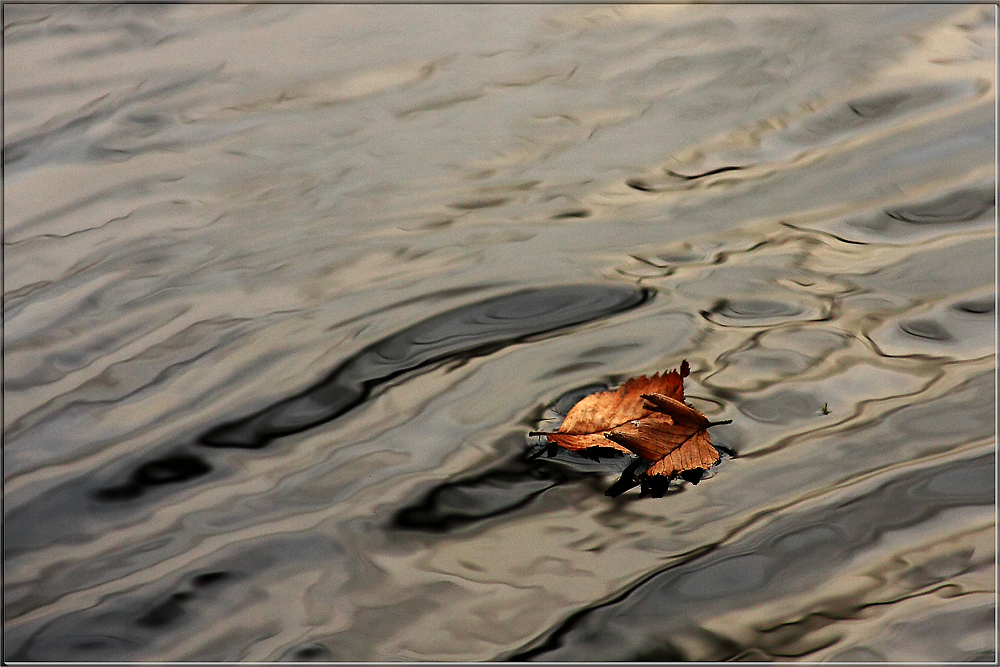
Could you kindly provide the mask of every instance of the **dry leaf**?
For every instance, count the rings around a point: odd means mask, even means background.
[[[720,457],[706,428],[731,421],[712,422],[701,412],[683,402],[683,378],[689,374],[689,365],[684,361],[678,371],[628,379],[619,389],[589,395],[577,403],[569,412],[556,433],[531,433],[546,436],[548,443],[573,451],[602,447],[609,447],[635,454],[651,464],[637,479],[632,475],[637,466],[631,466],[608,493],[614,495],[642,483],[644,492],[654,478],[661,490],[673,476],[682,475],[697,483],[701,473],[717,463]]]

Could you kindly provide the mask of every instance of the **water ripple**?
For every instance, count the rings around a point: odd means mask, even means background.
[[[484,661],[499,659],[991,661],[995,656],[995,7],[987,5],[746,6],[650,5],[362,5],[240,6],[5,5],[4,356],[4,658],[39,661]],[[711,434],[726,456],[705,484],[676,483],[662,499],[603,495],[631,459],[624,455],[595,461],[565,451],[531,460],[526,432],[558,421],[581,396],[676,364],[692,364],[685,388],[692,406],[734,420]]]
[[[534,336],[610,315],[639,305],[649,298],[649,292],[624,286],[580,285],[528,290],[472,304],[432,317],[370,346],[342,364],[320,383],[300,394],[245,418],[216,427],[203,436],[201,443],[213,447],[261,448],[280,436],[301,431],[331,420],[362,402],[372,389],[402,374],[452,358],[466,358],[494,351]]]
[[[813,511],[791,515],[755,535],[716,546],[709,555],[663,570],[613,601],[575,614],[536,648],[510,655],[512,660],[570,661],[581,660],[627,661],[644,660],[729,660],[746,651],[773,657],[812,657],[819,651],[836,652],[837,640],[811,644],[804,639],[819,628],[801,622],[802,615],[821,614],[833,625],[840,619],[858,619],[871,604],[857,604],[862,598],[891,604],[900,594],[884,581],[853,584],[854,592],[835,594],[814,579],[816,569],[825,571],[824,580],[848,575],[850,562],[878,536],[896,535],[909,541],[910,553],[919,553],[921,536],[908,534],[909,526],[936,516],[957,516],[951,508],[993,506],[993,455],[934,466],[887,481],[874,490]],[[769,628],[754,627],[756,615],[748,609],[740,622],[722,626],[718,615],[723,608],[767,604],[794,595],[806,594],[797,604],[810,610],[804,613],[790,607],[784,612],[785,626],[772,617]],[[987,517],[981,512],[969,514],[951,530],[956,539],[963,539]],[[954,496],[952,483],[932,492],[933,481],[944,474],[976,482],[972,487],[961,483],[962,495]],[[910,579],[906,588],[915,592],[963,572],[963,566],[951,567],[940,580]],[[984,570],[991,554],[975,550],[968,552],[966,566]],[[876,567],[893,569],[893,552],[883,552]],[[960,629],[938,639],[963,644]],[[700,634],[705,638],[700,643],[691,640]],[[774,632],[780,626],[789,632]]]

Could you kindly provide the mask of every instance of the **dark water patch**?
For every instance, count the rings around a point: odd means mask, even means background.
[[[150,488],[186,482],[204,476],[211,472],[212,466],[201,457],[193,454],[173,454],[146,462],[137,467],[128,481],[121,485],[104,487],[94,492],[93,497],[101,501],[123,501],[138,498]]]
[[[446,109],[467,103],[475,101],[483,97],[483,92],[477,92],[475,93],[455,95],[444,98],[432,100],[426,102],[400,111],[395,114],[397,118],[401,120],[409,118],[415,115]]]
[[[78,540],[110,529],[110,524],[134,521],[134,517],[126,518],[119,510],[126,508],[133,510],[163,499],[165,495],[187,488],[187,484],[196,480],[203,481],[214,472],[218,474],[222,468],[194,452],[174,448],[173,450],[141,463],[129,472],[134,463],[111,463],[106,472],[94,472],[71,479],[8,511],[4,518],[5,556],[12,559],[26,552],[62,542]]]
[[[692,252],[675,252],[671,253],[662,253],[652,258],[646,257],[640,259],[664,268],[672,264],[688,264],[701,261],[706,261],[706,256]]]
[[[963,498],[971,501],[989,494],[995,487],[996,478],[994,469],[982,466],[975,468],[952,468],[943,470],[930,476],[923,482],[913,487],[910,492],[911,496],[921,498],[939,498],[943,496]]]
[[[991,185],[975,188],[961,188],[934,198],[886,209],[878,214],[845,222],[846,227],[874,233],[891,239],[895,238],[906,239],[923,230],[932,231],[940,229],[944,226],[953,226],[968,223],[983,223],[993,221],[990,213],[995,207],[995,195]]]
[[[460,307],[427,319],[373,344],[347,360],[323,381],[304,392],[243,419],[214,428],[196,442],[209,447],[260,448],[282,436],[324,424],[361,404],[375,387],[402,374],[454,359],[466,359],[486,354],[540,335],[633,308],[647,301],[654,292],[629,286],[574,285],[526,290]],[[161,499],[166,491],[183,489],[186,484],[209,475],[218,466],[192,450],[176,449],[136,464],[131,473],[116,464],[100,483],[90,478],[73,480],[50,491],[6,516],[9,555],[89,532],[100,519],[95,510],[114,506],[139,508],[138,500]],[[514,490],[500,494],[511,499],[539,491],[505,477],[496,483],[513,485]]]
[[[896,220],[916,224],[937,224],[966,222],[979,219],[995,207],[995,194],[992,189],[982,189],[965,189],[954,192],[928,202],[886,210],[885,214]]]
[[[328,662],[333,660],[333,655],[327,647],[320,644],[313,643],[291,649],[284,654],[279,660],[283,662]]]
[[[191,585],[196,589],[212,587],[232,578],[231,573],[224,571],[210,571],[196,575],[191,578]]]
[[[989,295],[965,300],[955,303],[953,309],[963,312],[975,315],[988,315],[994,313],[996,299],[994,295]]]
[[[450,206],[458,210],[469,211],[497,207],[506,203],[510,199],[502,197],[490,198],[464,201],[451,204]]]
[[[534,465],[522,460],[514,460],[503,466],[472,478],[441,484],[426,495],[424,499],[415,505],[400,510],[393,519],[392,526],[397,529],[431,532],[446,532],[480,522],[492,517],[513,511],[527,504],[544,491],[568,480],[567,476],[552,468]]]
[[[441,533],[470,526],[524,507],[547,490],[559,485],[595,476],[612,469],[617,470],[631,457],[616,450],[608,449],[605,460],[598,462],[560,449],[558,458],[537,458],[523,451],[513,458],[498,463],[483,473],[442,483],[432,489],[418,502],[396,512],[391,525],[394,529]],[[506,448],[520,441],[522,436],[514,435],[511,443],[498,443],[498,447]]]
[[[192,594],[188,592],[178,592],[171,595],[166,599],[135,620],[137,626],[153,629],[175,624],[185,617],[184,603],[192,599]]]
[[[639,179],[630,179],[625,183],[630,187],[637,190],[644,192],[654,192],[658,190],[655,187],[649,184],[645,180]]]
[[[707,261],[708,257],[692,252],[677,251],[660,253],[655,255],[646,255],[634,254],[630,255],[635,264],[627,268],[621,269],[622,273],[639,278],[661,278],[673,275],[678,266]]]
[[[626,185],[636,190],[657,193],[691,189],[702,185],[701,180],[719,174],[747,169],[746,165],[742,166],[730,165],[720,167],[696,174],[686,175],[669,170],[665,170],[665,175],[651,178],[636,178],[626,181]]]
[[[724,166],[698,174],[688,175],[680,174],[667,169],[666,173],[674,177],[686,180],[694,180],[721,173],[743,169],[746,167],[740,166]]]
[[[211,571],[190,577],[187,587],[182,582],[181,589],[153,601],[147,610],[139,613],[134,622],[137,627],[152,630],[162,629],[181,624],[196,613],[196,607],[203,604],[216,594],[224,583],[233,583],[234,577],[231,573],[223,571]]]
[[[539,335],[602,318],[639,306],[651,298],[652,290],[620,285],[569,285],[525,290],[460,307],[421,321],[367,347],[344,362],[322,381],[299,394],[249,416],[214,428],[201,438],[200,443],[206,446],[255,449],[264,447],[279,437],[303,431],[334,419],[362,403],[374,388],[403,374],[454,359],[467,359],[488,354]]]
[[[576,219],[591,217],[591,212],[586,209],[575,209],[573,210],[569,210],[552,216],[552,219]]]
[[[727,299],[720,301],[711,311],[733,319],[752,319],[793,316],[798,314],[800,310],[788,304],[770,300],[758,299],[746,299],[732,300]]]
[[[580,371],[603,368],[605,365],[602,361],[582,361],[577,363],[562,365],[547,372],[540,377],[544,378],[552,378]]]
[[[991,293],[941,302],[917,315],[888,319],[870,334],[871,339],[879,348],[883,354],[894,356],[917,354],[947,355],[954,358],[968,359],[982,357],[995,351],[995,317],[994,312],[995,298]]]
[[[863,118],[878,118],[891,116],[907,99],[906,95],[890,93],[864,99],[855,100],[847,103],[848,109],[855,114]]]
[[[953,337],[944,326],[932,319],[926,318],[919,318],[905,321],[900,323],[900,329],[907,334],[920,338],[940,342],[946,342],[951,341]]]
[[[719,299],[710,310],[701,312],[705,318],[716,323],[731,326],[755,326],[795,319],[801,319],[806,313],[805,309],[798,305],[791,303],[769,299],[749,298]]]
[[[344,558],[344,549],[327,537],[315,534],[273,535],[232,544],[210,555],[212,561],[196,571],[179,574],[172,571],[164,580],[154,580],[100,598],[6,643],[5,658],[16,661],[78,661],[83,657],[97,661],[142,661],[156,645],[183,643],[202,627],[211,627],[243,612],[248,603],[268,598],[265,581],[269,573],[278,576],[308,563],[328,565]],[[241,651],[236,646],[224,643],[220,646],[202,647],[190,658],[212,662],[233,660]],[[247,641],[259,641],[272,634],[265,624],[242,629],[248,634]],[[93,641],[92,649],[84,649],[80,645]],[[221,651],[217,657],[204,651]],[[95,642],[97,637],[108,641]]]
[[[927,85],[895,90],[888,90],[850,100],[814,115],[805,121],[797,132],[792,132],[790,136],[800,141],[811,143],[827,141],[863,128],[933,108],[941,104],[977,94],[979,87],[975,82],[965,81],[945,85],[941,84]]]
[[[994,497],[992,481],[996,458],[993,453],[970,460],[955,461],[906,474],[858,497],[802,514],[790,515],[729,544],[711,545],[702,555],[659,572],[608,603],[578,612],[537,646],[508,656],[511,660],[564,661],[632,661],[669,642],[679,646],[679,640],[704,633],[699,621],[761,605],[814,588],[816,572],[826,572],[825,577],[848,565],[854,556],[877,545],[887,533],[906,530],[956,507],[993,505]],[[746,650],[772,655],[803,655],[803,641],[816,629],[790,619],[775,618],[768,628],[750,628],[756,633],[750,645],[733,637],[720,637],[719,651],[689,646],[676,658],[685,660],[730,659]],[[871,591],[867,600],[827,598],[809,617],[826,619],[829,626],[842,619],[860,618],[871,604]],[[941,478],[959,483],[966,477],[983,481],[954,494],[950,485],[941,483]],[[804,653],[810,653],[824,646],[813,645]],[[899,591],[885,591],[894,600]]]

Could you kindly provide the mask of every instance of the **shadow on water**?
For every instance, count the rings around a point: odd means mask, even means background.
[[[524,506],[547,490],[565,482],[586,476],[586,474],[568,468],[530,461],[527,455],[521,454],[479,475],[441,484],[429,492],[420,502],[400,510],[395,516],[392,524],[395,529],[442,533],[477,524],[490,518],[505,514]]]
[[[426,371],[444,362],[490,354],[505,347],[527,341],[533,337],[592,321],[640,306],[651,298],[653,291],[625,285],[568,285],[524,290],[462,306],[425,319],[371,345],[346,360],[319,383],[301,393],[244,418],[212,428],[196,442],[207,448],[259,449],[279,438],[329,422],[363,403],[374,388],[408,372]],[[196,450],[182,446],[136,466],[122,483],[111,484],[88,492],[93,499],[103,503],[132,501],[152,490],[181,484],[210,474],[215,466]],[[48,515],[71,502],[64,494],[75,495],[79,491],[55,491],[47,503],[39,499],[31,513],[40,511]],[[8,519],[8,537],[14,537],[15,543],[35,531],[20,531],[17,526],[34,521],[15,512]],[[56,507],[45,508],[51,501]]]
[[[200,457],[187,454],[173,454],[144,463],[134,470],[126,484],[101,489],[94,493],[94,498],[103,501],[125,501],[140,497],[148,488],[180,483],[211,473],[212,467]]]
[[[525,506],[549,489],[569,482],[592,479],[596,482],[610,472],[618,472],[632,461],[632,457],[609,448],[600,460],[586,458],[578,454],[561,450],[556,457],[536,457],[530,450],[523,448],[523,433],[515,433],[493,446],[499,451],[520,450],[516,456],[497,463],[482,473],[442,483],[434,487],[418,502],[403,508],[395,514],[391,526],[398,530],[445,533],[473,526],[494,517],[504,515]],[[599,487],[595,485],[595,492],[600,493]]]
[[[367,347],[344,362],[323,380],[298,395],[281,401],[247,417],[217,426],[198,439],[199,445],[216,448],[261,449],[279,438],[315,427],[337,418],[364,402],[373,389],[405,373],[430,369],[443,362],[486,355],[536,336],[598,319],[639,306],[651,297],[653,291],[620,285],[569,285],[524,290],[463,306],[423,320]],[[173,453],[167,456],[140,464],[125,484],[103,488],[94,493],[94,498],[103,501],[133,500],[149,488],[187,481],[208,474],[213,468],[203,457],[190,453]]]
[[[255,449],[262,448],[277,438],[311,428],[334,419],[362,403],[374,388],[408,372],[429,368],[444,361],[482,356],[535,336],[611,315],[640,305],[648,299],[652,292],[627,286],[573,285],[525,290],[471,304],[431,317],[369,346],[345,362],[319,383],[299,394],[249,416],[214,428],[199,440],[204,446]]]

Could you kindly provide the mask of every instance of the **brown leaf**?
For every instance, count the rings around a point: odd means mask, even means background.
[[[583,398],[570,410],[556,433],[546,433],[548,442],[575,451],[592,447],[609,447],[631,453],[628,448],[605,437],[606,432],[635,420],[646,418],[655,413],[642,395],[652,393],[681,398],[683,394],[683,377],[676,370],[662,375],[658,373],[650,377],[642,376],[629,379],[617,389],[593,394]],[[682,363],[681,371],[686,375],[689,367]]]
[[[672,450],[669,454],[652,464],[646,472],[647,476],[660,476],[673,477],[685,471],[699,469],[706,470],[720,461],[719,453],[714,447],[710,436],[707,431],[703,430],[695,433],[680,446]]]
[[[624,447],[630,451],[649,461],[656,461],[666,456],[689,440],[699,429],[693,426],[675,423],[670,416],[654,414],[649,417],[623,425],[606,433],[605,437]]]
[[[609,447],[635,454],[651,463],[644,476],[670,478],[686,471],[707,469],[719,462],[719,456],[707,431],[708,427],[727,422],[712,422],[701,412],[683,402],[683,378],[689,374],[689,365],[684,360],[679,371],[630,378],[619,389],[588,395],[573,407],[556,433],[545,433],[548,442],[574,451],[597,447]]]

